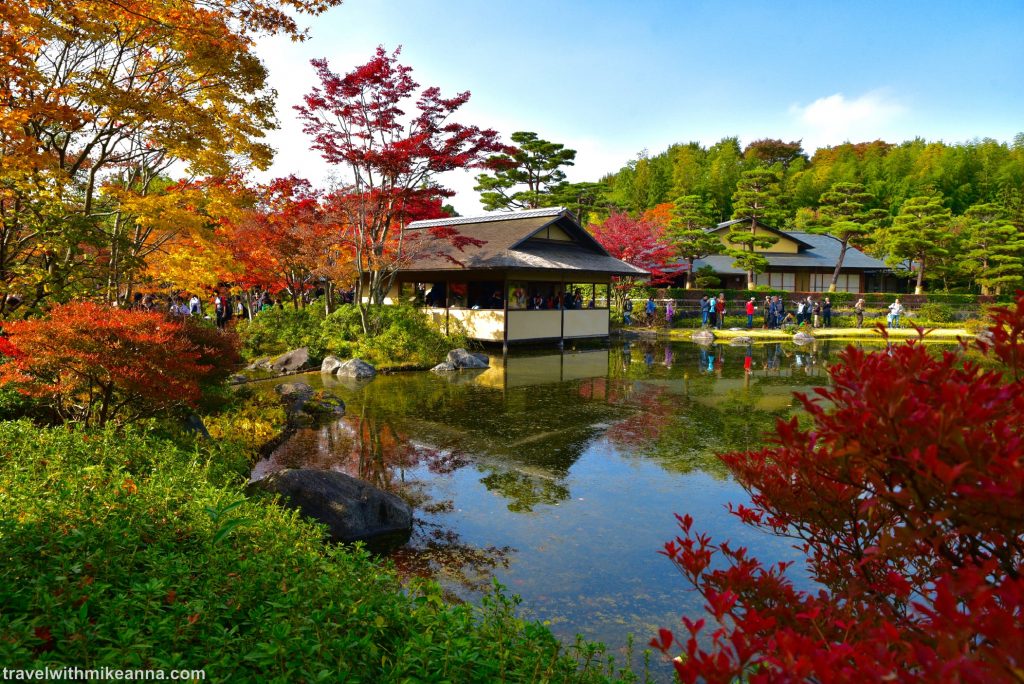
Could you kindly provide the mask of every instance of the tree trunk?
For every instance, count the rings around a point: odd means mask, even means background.
[[[848,242],[844,240],[841,243],[841,250],[831,280],[828,291],[832,293],[836,292],[837,282],[845,257],[845,255],[848,249]]]
[[[923,277],[925,270],[925,261],[924,257],[920,257],[920,264],[916,283],[915,292],[918,295],[923,294]]]
[[[685,288],[688,290],[694,287],[695,276],[693,271],[695,258],[691,257],[688,259],[689,267],[687,273]]]
[[[327,280],[325,288],[325,315],[330,315],[332,310],[333,292],[333,281]]]

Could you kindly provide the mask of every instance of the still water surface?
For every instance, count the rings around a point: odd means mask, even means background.
[[[631,632],[642,646],[663,626],[676,627],[682,614],[699,614],[702,605],[658,549],[676,534],[674,513],[693,515],[697,527],[718,539],[746,546],[765,562],[799,558],[788,542],[750,530],[726,512],[726,504],[749,502],[714,454],[760,446],[777,418],[787,418],[799,411],[792,392],[809,392],[828,383],[827,368],[846,343],[820,341],[804,348],[776,343],[739,347],[634,341],[599,350],[558,353],[519,351],[504,361],[495,355],[488,370],[441,375],[425,372],[390,375],[357,385],[314,373],[301,379],[333,392],[346,402],[347,414],[329,425],[303,430],[254,469],[254,479],[285,466],[336,469],[397,492],[416,505],[417,526],[410,545],[393,556],[402,571],[437,578],[452,594],[472,601],[494,578],[522,597],[528,617],[549,621],[555,633],[569,640],[578,633],[621,650]]]

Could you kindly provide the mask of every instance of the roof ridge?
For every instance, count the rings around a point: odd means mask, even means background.
[[[409,223],[406,228],[420,228],[471,223],[479,223],[551,216],[556,216],[568,210],[564,207],[558,206],[523,210],[512,212],[496,212],[475,216],[454,217],[443,219],[422,220]]]

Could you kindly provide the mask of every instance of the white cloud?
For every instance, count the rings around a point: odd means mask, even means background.
[[[855,98],[849,99],[841,93],[819,98],[805,106],[793,104],[788,111],[794,119],[793,125],[804,140],[803,149],[812,151],[818,147],[837,145],[846,142],[857,142],[895,138],[897,133],[896,127],[907,111],[904,105],[885,91],[872,91]]]

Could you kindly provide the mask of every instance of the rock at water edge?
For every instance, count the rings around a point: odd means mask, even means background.
[[[448,353],[447,360],[455,369],[464,369],[489,368],[489,359],[485,354],[475,353],[471,353],[464,349],[461,348],[452,350]]]
[[[254,484],[258,488],[282,495],[282,503],[326,525],[332,541],[349,543],[360,541],[373,545],[404,543],[411,533],[413,519],[411,507],[401,499],[370,484],[342,473],[309,469],[287,469],[272,474]]]
[[[321,373],[331,374],[336,373],[343,363],[340,359],[332,355],[328,355],[321,363]]]
[[[359,379],[367,379],[375,377],[377,371],[373,366],[358,358],[354,358],[342,363],[335,372],[338,377],[343,377]]]
[[[312,361],[307,348],[303,347],[285,353],[275,358],[270,364],[270,368],[277,373],[290,373],[311,368],[312,366]]]

